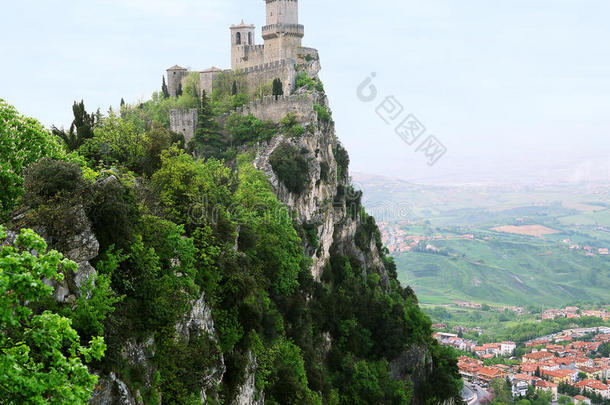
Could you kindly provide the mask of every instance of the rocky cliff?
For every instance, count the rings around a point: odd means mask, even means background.
[[[274,404],[440,403],[457,398],[457,370],[450,354],[444,353],[432,339],[429,320],[422,314],[412,289],[399,286],[393,261],[386,256],[375,221],[361,205],[361,192],[351,185],[348,154],[338,139],[328,100],[318,76],[319,60],[315,58],[298,67],[302,79],[294,94],[306,100],[273,125],[273,134],[239,146],[244,156],[227,163],[212,159],[199,161],[175,146],[167,145],[151,175],[130,172],[142,166],[116,159],[116,167],[99,169],[92,183],[82,180],[82,193],[63,187],[60,198],[42,201],[35,209],[23,208],[14,215],[11,228],[31,227],[78,265],[78,271],[53,286],[56,305],[71,310],[94,296],[98,268],[122,299],[102,327],[109,349],[105,360],[90,366],[100,378],[90,401],[91,405],[184,403],[252,405]],[[270,125],[239,110],[239,114],[258,129]],[[213,219],[206,212],[208,202],[216,204]],[[134,110],[141,115],[147,108],[143,105]]]

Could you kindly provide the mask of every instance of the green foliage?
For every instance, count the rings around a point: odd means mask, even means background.
[[[167,130],[159,123],[154,121],[151,128],[147,133],[147,137],[149,140],[149,144],[143,159],[143,174],[149,177],[161,167],[161,153],[166,150],[173,144],[175,140]]]
[[[228,142],[219,125],[216,120],[216,116],[212,109],[209,99],[204,91],[200,101],[200,107],[198,111],[198,119],[197,128],[194,137],[189,146],[189,150],[193,151],[199,156],[204,158],[215,157],[225,157],[229,158],[233,157],[225,154]]]
[[[167,99],[167,98],[171,97],[170,96],[167,84],[166,83],[165,76],[163,76],[162,79],[162,87],[161,89],[163,97]]]
[[[80,166],[74,163],[48,158],[44,158],[24,170],[24,198],[31,207],[35,208],[59,197],[69,194],[75,194],[80,196],[88,185],[83,178]]]
[[[81,295],[76,302],[73,308],[62,308],[61,314],[72,319],[72,323],[75,329],[80,332],[82,336],[87,337],[104,334],[104,323],[109,314],[114,312],[116,304],[120,302],[123,298],[116,295],[110,287],[111,281],[109,275],[100,275],[98,274],[90,278],[81,288]]]
[[[321,104],[314,104],[314,110],[317,114],[318,119],[320,122],[327,123],[331,122],[332,117],[328,107],[320,105]]]
[[[190,341],[177,340],[172,336],[162,339],[155,357],[155,362],[161,374],[160,386],[163,393],[163,403],[172,404],[201,404],[200,395],[193,395],[201,390],[201,384],[208,376],[208,372],[216,363],[221,355],[221,351],[207,335],[193,337]]]
[[[199,89],[200,81],[200,74],[197,72],[190,72],[188,76],[184,80],[183,95],[196,99],[200,98],[200,87]]]
[[[100,251],[104,253],[112,244],[119,249],[126,249],[133,239],[134,227],[137,220],[138,211],[136,206],[135,197],[131,189],[113,174],[93,184],[91,192],[90,200],[87,205],[87,215],[91,222],[93,230],[100,245]]]
[[[239,168],[239,186],[235,196],[236,201],[249,211],[242,220],[251,227],[258,236],[257,242],[254,249],[248,252],[256,265],[268,279],[274,293],[280,295],[290,295],[298,285],[298,275],[304,265],[303,249],[301,245],[301,241],[292,225],[292,221],[286,210],[271,191],[268,181],[263,173],[259,172],[250,163],[242,163]]]
[[[266,83],[262,83],[257,86],[254,92],[253,97],[257,99],[262,99],[266,96],[271,96],[273,92],[273,86],[272,82],[268,82]]]
[[[324,161],[320,163],[320,180],[326,182],[330,181],[329,180],[330,169],[328,163]]]
[[[7,104],[4,100],[0,99],[0,219],[5,218],[14,207],[21,195],[23,182],[22,173],[26,167],[43,157],[62,158],[64,154],[56,138],[51,135],[38,121],[21,116],[13,107]]]
[[[597,353],[602,357],[610,357],[610,342],[603,342],[599,347]]]
[[[159,199],[165,218],[179,224],[184,224],[189,231],[199,225],[209,224],[223,215],[222,208],[231,205],[231,190],[233,186],[234,178],[230,170],[222,162],[212,159],[206,161],[196,160],[191,156],[176,148],[172,148],[162,154],[162,167],[152,176],[152,187]]]
[[[41,226],[52,247],[61,250],[68,250],[68,242],[87,229],[88,222],[81,208],[86,201],[87,182],[83,179],[80,167],[73,163],[44,158],[24,171],[24,197],[32,209],[28,211],[20,226]]]
[[[60,266],[66,271],[75,271],[76,264],[62,258],[56,251],[47,252],[47,246],[43,239],[30,230],[22,230],[13,246],[0,247],[0,320],[2,332],[0,336],[0,402],[8,404],[37,403],[60,403],[86,404],[97,380],[96,376],[90,374],[85,363],[102,357],[105,350],[103,339],[98,337],[92,339],[87,347],[80,344],[78,333],[72,328],[70,319],[48,311],[36,314],[31,308],[52,295],[52,288],[43,283],[43,278],[60,281],[64,276],[59,270]],[[4,230],[0,226],[0,240],[7,238]],[[33,255],[30,251],[36,251],[38,255]]]
[[[304,362],[301,351],[294,343],[284,339],[280,339],[268,349],[262,350],[258,353],[259,368],[257,371],[257,387],[264,390],[266,395],[264,402],[275,405],[284,404],[321,405],[322,401],[318,394],[314,393],[309,389],[305,369]]]
[[[338,178],[343,179],[347,177],[349,166],[350,161],[349,160],[349,155],[345,149],[341,144],[337,144],[337,146],[334,152],[334,156],[337,163],[338,169]]]
[[[87,139],[91,139],[93,136],[93,130],[96,123],[96,114],[89,114],[86,112],[83,99],[80,103],[74,102],[73,107],[73,113],[74,117],[68,133],[63,129],[60,130],[53,126],[52,129],[52,133],[63,141],[66,148],[70,152],[78,149]],[[121,99],[122,103],[125,102]]]
[[[284,94],[283,85],[280,79],[278,78],[277,78],[273,80],[272,85],[272,95],[275,96],[281,96]]]
[[[94,129],[94,134],[93,138],[86,140],[84,144],[80,147],[79,152],[89,160],[93,165],[122,165],[137,173],[142,173],[143,163],[146,152],[149,147],[149,140],[147,134],[142,132],[130,121],[122,119],[111,111],[108,116],[103,118]]]
[[[377,362],[356,361],[355,359],[346,359],[342,378],[338,384],[342,389],[341,399],[340,403],[347,405],[366,405],[370,404],[391,405],[409,404],[413,395],[412,388],[402,381],[395,381],[388,372],[389,367],[387,362],[382,360]]]
[[[276,127],[271,121],[263,121],[258,119],[251,114],[244,116],[242,114],[234,113],[228,117],[224,128],[231,134],[233,146],[234,145],[252,144],[262,140],[269,140],[275,135]]]
[[[278,146],[270,156],[269,161],[274,171],[280,180],[287,188],[291,192],[299,194],[304,191],[309,181],[309,171],[307,159],[300,152],[297,148],[289,143],[285,142]]]
[[[221,72],[215,75],[210,103],[214,115],[218,116],[231,110],[237,107],[242,106],[251,100],[249,96],[243,89],[247,89],[245,78],[243,74],[239,72]]]
[[[318,84],[318,82],[314,79],[308,76],[307,72],[303,71],[298,74],[296,78],[296,87],[299,88],[305,87],[309,90],[313,90]]]
[[[289,113],[279,121],[282,129],[282,132],[291,137],[298,137],[304,134],[305,130],[298,122],[298,116],[294,113]]]
[[[221,403],[230,403],[244,380],[244,372],[253,354],[258,365],[254,382],[270,404],[391,404],[441,402],[460,393],[455,354],[433,343],[429,320],[418,307],[413,290],[400,288],[392,259],[381,257],[390,281],[381,266],[364,269],[360,258],[345,256],[336,244],[331,249],[331,262],[324,271],[322,283],[315,282],[310,270],[311,262],[303,247],[318,248],[317,223],[298,225],[296,218],[276,197],[266,176],[252,165],[252,155],[242,155],[229,167],[215,157],[236,157],[233,147],[272,138],[278,128],[250,116],[232,115],[225,129],[233,136],[233,144],[216,124],[218,111],[248,100],[240,90],[246,87],[238,75],[222,75],[211,100],[197,97],[196,80],[187,80],[182,96],[170,100],[157,93],[152,100],[135,106],[122,105],[120,118],[111,113],[80,148],[92,164],[116,166],[100,176],[87,168],[46,160],[32,170],[27,189],[51,213],[61,212],[59,203],[83,205],[104,253],[95,264],[99,275],[83,287],[83,295],[69,306],[58,306],[58,312],[71,316],[75,328],[85,337],[104,333],[110,348],[108,357],[99,365],[104,373],[113,371],[132,388],[141,392],[145,403],[191,404],[200,402],[202,381],[223,356],[227,370],[216,392],[207,392]],[[310,181],[308,151],[284,141],[269,158],[278,179],[293,192],[302,192]],[[361,209],[361,195],[346,184],[348,155],[340,146],[335,150],[342,182],[336,193],[361,223],[356,232],[356,246],[365,251],[374,243],[381,248],[376,222]],[[429,381],[418,387],[417,399],[410,384],[391,379],[388,362],[411,350],[427,347],[432,362]],[[178,147],[167,129],[166,112],[181,103],[199,108],[199,131],[191,147],[203,160],[196,159]],[[176,334],[176,324],[189,311],[192,301],[203,297],[213,316],[217,341],[209,336],[191,334],[189,339]],[[152,375],[139,366],[133,367],[122,355],[126,339],[144,340],[153,337],[155,342]],[[288,136],[301,136],[305,131],[292,114],[282,119],[281,130]],[[320,179],[328,182],[330,168],[320,165]],[[83,160],[75,155],[69,158],[77,163]],[[327,352],[328,333],[333,344]]]

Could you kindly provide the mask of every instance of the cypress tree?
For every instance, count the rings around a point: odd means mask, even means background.
[[[206,91],[204,90],[200,99],[200,107],[198,110],[198,118],[197,127],[191,148],[201,156],[206,158],[214,156],[220,156],[226,145],[226,140],[224,136],[221,132],[220,126],[217,122],[208,97]]]
[[[237,95],[238,91],[236,82],[234,79],[232,86],[232,94],[233,96]]]
[[[273,80],[272,89],[272,95],[278,97],[276,96],[281,96],[284,94],[282,81],[278,78],[277,78]]]
[[[169,92],[168,87],[165,80],[165,76],[162,76],[162,93],[164,98],[169,98],[170,96]]]

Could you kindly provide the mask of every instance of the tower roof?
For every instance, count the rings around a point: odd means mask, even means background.
[[[244,23],[244,22],[243,18],[240,23],[241,24],[235,25],[231,25],[230,29],[239,28],[250,28],[254,29],[255,27],[256,26],[252,24],[248,24]]]
[[[173,70],[187,70],[187,69],[182,67],[178,65],[174,65],[174,66],[167,69],[168,71]]]
[[[222,69],[217,68],[219,67],[212,66],[211,68],[201,71],[201,73],[218,72],[222,71]]]

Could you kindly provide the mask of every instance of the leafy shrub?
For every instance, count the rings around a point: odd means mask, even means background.
[[[88,402],[98,378],[90,373],[85,363],[101,359],[106,348],[102,337],[96,337],[90,340],[88,347],[81,344],[78,333],[72,328],[70,319],[47,310],[41,313],[35,313],[33,308],[51,297],[53,288],[45,284],[43,279],[62,281],[64,274],[59,270],[76,271],[76,264],[65,259],[56,251],[47,252],[47,245],[43,239],[30,230],[23,229],[12,246],[0,246],[0,273],[3,281],[0,285],[0,306],[1,320],[0,346],[3,350],[0,365],[0,404],[44,403],[52,398],[55,403],[83,404]],[[0,225],[0,242],[7,238],[4,229]]]
[[[242,114],[234,113],[228,117],[224,128],[232,135],[232,140],[235,145],[239,145],[257,142],[261,140],[269,140],[274,136],[276,129],[274,124],[270,121],[263,122],[262,120],[258,119],[251,114],[244,116]]]
[[[31,207],[35,207],[53,200],[61,195],[66,196],[67,194],[81,196],[86,186],[80,166],[74,163],[57,160],[49,158],[44,158],[24,170],[24,198]]]
[[[135,198],[131,189],[123,184],[116,176],[112,175],[105,179],[97,182],[92,188],[91,200],[88,206],[87,215],[91,222],[93,230],[100,244],[100,251],[103,252],[113,244],[119,249],[126,249],[133,239],[134,227],[137,220],[138,213]]]
[[[111,280],[109,275],[97,274],[89,279],[82,287],[80,297],[76,302],[74,308],[63,308],[62,313],[64,316],[72,318],[73,326],[77,330],[85,337],[89,338],[95,335],[104,335],[104,323],[106,319],[115,309],[115,305],[123,299],[115,294],[110,287]]]
[[[345,178],[347,175],[350,161],[347,151],[343,148],[341,144],[337,144],[337,146],[334,151],[334,155],[338,166],[338,178],[341,179]]]
[[[108,117],[103,118],[95,128],[93,138],[86,140],[84,144],[79,148],[79,152],[91,162],[96,165],[103,163],[113,165],[120,164],[137,173],[142,173],[143,164],[146,152],[149,147],[149,140],[147,134],[139,129],[131,122],[123,119],[111,112]]]
[[[274,171],[280,180],[287,188],[291,192],[299,194],[304,191],[309,180],[309,174],[308,163],[305,157],[300,153],[296,147],[286,142],[284,142],[277,147],[271,155],[269,161]]]
[[[88,202],[87,182],[82,178],[82,173],[80,168],[77,164],[45,158],[29,167],[24,172],[24,186],[25,192],[24,197],[32,210],[28,212],[23,225],[42,228],[52,248],[65,252],[69,247],[69,242],[77,235],[85,231],[90,226],[82,206]]]
[[[331,115],[327,107],[321,105],[316,103],[315,105],[314,103],[314,110],[317,114],[319,122],[327,123],[331,121]]]
[[[289,113],[279,121],[283,132],[287,135],[291,137],[297,137],[302,135],[305,133],[305,129],[298,123],[298,118],[296,114],[292,113]]]
[[[65,155],[56,137],[52,136],[38,121],[22,116],[11,106],[7,104],[4,100],[0,99],[0,219],[7,216],[14,207],[17,201],[22,196],[23,171],[26,167],[44,157],[61,158]]]
[[[316,81],[312,78],[308,76],[307,72],[303,71],[304,72],[299,73],[296,78],[296,87],[298,88],[305,87],[309,90],[313,90],[316,85],[317,85]]]

